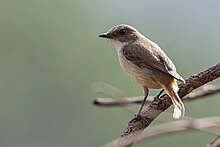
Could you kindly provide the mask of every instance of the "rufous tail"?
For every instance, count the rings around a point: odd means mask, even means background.
[[[184,104],[183,104],[181,99],[179,97],[177,91],[178,93],[178,86],[175,79],[171,82],[172,83],[166,84],[164,88],[166,92],[170,97],[174,106],[173,118],[177,118],[176,119],[180,118],[180,117],[185,115],[185,109]]]

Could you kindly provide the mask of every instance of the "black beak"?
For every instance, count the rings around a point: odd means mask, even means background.
[[[107,38],[111,38],[109,34],[105,33],[101,34],[97,37]]]

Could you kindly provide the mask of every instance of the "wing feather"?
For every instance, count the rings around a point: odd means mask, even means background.
[[[128,44],[130,45],[126,45],[123,49],[123,53],[127,60],[128,60],[140,68],[152,68],[158,70],[162,72],[170,75],[180,81],[184,82],[184,80],[176,71],[176,69],[174,65],[171,60],[167,57],[163,51],[159,48],[159,50],[154,50],[156,49],[151,46],[149,49],[149,45],[147,50],[145,46],[138,44]],[[156,47],[158,47],[157,45]]]

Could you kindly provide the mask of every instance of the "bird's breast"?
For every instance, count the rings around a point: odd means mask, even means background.
[[[157,76],[158,78],[159,73],[156,73],[158,72],[154,70],[149,67],[150,68],[142,68],[137,66],[130,61],[126,59],[127,58],[123,55],[123,51],[121,50],[119,51],[118,52],[118,56],[120,64],[122,68],[129,76],[130,77],[141,86],[155,89],[159,89],[162,88],[162,84],[158,81]]]

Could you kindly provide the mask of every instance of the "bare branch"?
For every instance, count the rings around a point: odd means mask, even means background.
[[[128,127],[125,129],[120,138],[117,139],[117,144],[114,146],[119,146],[128,147],[132,145],[140,134],[142,133],[145,128],[149,126],[154,119],[156,118],[164,111],[172,105],[172,103],[168,95],[166,95],[158,99],[153,100],[149,106],[141,113],[141,117],[138,119],[133,119],[128,123]],[[219,77],[220,77],[220,63],[217,64],[205,70],[200,72],[197,74],[192,76],[186,80],[186,83],[183,83],[179,84],[179,90],[178,95],[179,93],[180,98],[182,98],[191,92],[195,89],[209,82],[214,80]]]
[[[191,130],[197,130],[211,133],[212,134],[219,135],[220,133],[220,117],[210,117],[206,118],[197,119],[181,120],[173,121],[166,123],[160,124],[149,128],[142,133],[138,138],[137,140],[138,142],[144,140],[149,139],[156,136],[177,132]]]
[[[138,96],[136,97],[132,97],[120,99],[110,98],[99,98],[95,99],[94,104],[97,106],[107,107],[111,107],[124,106],[134,104],[141,104],[143,100],[143,96]],[[154,97],[152,96],[148,96],[148,99],[147,97],[146,103],[149,103],[153,101]]]
[[[135,142],[136,143],[155,137],[166,134],[166,135],[169,134],[182,131],[192,130],[196,130],[203,131],[218,135],[220,134],[220,130],[215,129],[218,128],[220,129],[220,117],[210,117],[208,118],[196,119],[182,120],[167,122],[169,123],[159,124],[149,128],[142,133]],[[107,144],[106,146],[110,146],[109,147],[114,145],[116,140]]]
[[[138,96],[136,97],[131,97],[118,99],[112,98],[98,98],[94,100],[94,104],[97,106],[111,107],[116,106],[124,106],[134,104],[141,104],[143,100],[143,96]],[[147,101],[146,99],[146,103],[149,103],[153,101],[154,97],[152,96],[148,96]]]
[[[206,147],[220,147],[220,136],[217,136],[212,142],[206,145]]]
[[[122,106],[134,104],[141,104],[143,100],[143,96],[138,96],[136,97],[132,97],[119,99],[109,98],[99,98],[95,99],[94,104],[98,106],[110,107],[117,106]],[[199,98],[202,98],[216,94],[220,92],[220,87],[218,87],[210,85],[204,85],[201,90],[190,93],[184,97],[183,96],[183,101],[188,101],[195,100]],[[154,97],[152,96],[148,96],[146,103],[149,103],[153,101],[154,99]]]

